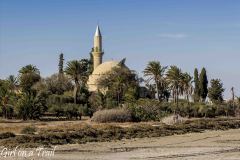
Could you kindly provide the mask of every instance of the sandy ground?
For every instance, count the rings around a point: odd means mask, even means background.
[[[23,159],[46,160],[103,160],[124,160],[129,159],[133,160],[146,159],[153,160],[151,159],[164,160],[212,160],[210,159],[219,160],[240,160],[240,129],[234,129],[236,130],[218,131],[207,131],[203,133],[191,133],[183,135],[177,135],[165,137],[153,138],[144,138],[138,139],[124,140],[112,142],[102,142],[82,144],[56,146],[56,151],[53,156],[47,157],[38,157],[35,153],[35,156],[30,158],[15,158],[17,157],[0,158],[1,159]]]

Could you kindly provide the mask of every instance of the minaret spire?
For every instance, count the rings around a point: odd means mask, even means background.
[[[94,45],[92,54],[93,56],[94,69],[98,67],[97,66],[101,64],[102,62],[102,56],[104,53],[102,51],[102,38],[100,30],[100,27],[97,25],[96,31],[94,37]]]
[[[99,25],[97,25],[96,32],[95,31],[95,36],[101,36],[101,34],[100,30]]]

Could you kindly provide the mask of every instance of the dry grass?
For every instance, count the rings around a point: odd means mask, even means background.
[[[13,146],[19,145],[23,147],[35,147],[41,145],[55,145],[79,143],[94,142],[110,141],[115,140],[136,138],[151,137],[155,137],[168,136],[176,134],[183,134],[193,132],[201,132],[205,130],[222,130],[240,128],[240,119],[219,118],[217,119],[203,119],[187,120],[186,122],[180,123],[173,125],[168,125],[161,123],[129,123],[118,125],[121,123],[114,123],[117,125],[109,124],[110,123],[101,124],[81,122],[71,121],[73,122],[51,122],[47,125],[45,124],[40,127],[35,124],[34,125],[38,127],[38,134],[32,135],[19,135],[15,137],[6,139],[0,140],[0,145],[9,146]]]
[[[20,134],[23,128],[27,127],[29,124],[25,123],[0,123],[0,133],[9,132],[14,132],[12,133]]]
[[[132,120],[131,115],[132,114],[128,111],[123,109],[110,109],[106,110],[102,110],[95,112],[92,118],[92,121],[97,122],[103,123],[112,122],[130,122]]]
[[[40,121],[30,121],[12,120],[0,120],[0,133],[11,132],[17,134],[21,134],[21,132],[24,128],[28,127],[35,126],[37,130],[47,129],[52,130],[58,129],[60,128],[68,130],[74,129],[73,130],[79,129],[83,126],[89,123],[89,119],[84,118],[86,119],[83,121],[52,121],[48,122]]]

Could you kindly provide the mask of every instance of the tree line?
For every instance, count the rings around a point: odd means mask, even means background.
[[[88,59],[84,59],[68,61],[65,68],[63,54],[59,54],[59,59],[58,72],[46,78],[41,77],[39,69],[33,65],[27,65],[21,68],[17,77],[11,75],[6,79],[0,79],[0,106],[1,104],[0,114],[5,118],[9,118],[13,117],[20,118],[25,120],[30,119],[38,119],[47,114],[52,114],[57,117],[79,118],[83,115],[92,116],[97,110],[114,108],[129,103],[135,103],[139,99],[156,99],[160,102],[168,102],[176,105],[175,112],[180,110],[179,102],[184,98],[189,106],[192,102],[197,103],[205,103],[207,96],[213,104],[221,104],[224,102],[223,95],[224,90],[223,85],[220,79],[214,79],[210,80],[210,87],[208,84],[207,70],[203,67],[199,75],[198,69],[195,69],[193,78],[189,73],[182,71],[178,66],[162,66],[159,61],[150,61],[143,71],[144,77],[140,77],[134,72],[120,67],[116,67],[108,73],[102,76],[98,83],[100,91],[92,93],[88,91],[87,82],[89,76],[93,70],[93,65],[92,56]],[[238,103],[240,104],[240,98],[237,98]],[[235,101],[234,96],[232,101]]]
[[[150,61],[143,72],[145,77],[147,77],[146,82],[149,86],[153,85],[153,88],[155,88],[158,100],[161,101],[166,100],[167,102],[170,96],[171,96],[174,102],[178,104],[179,96],[185,96],[186,100],[189,101],[191,96],[195,102],[205,102],[207,95],[212,103],[219,103],[223,102],[223,94],[224,90],[223,85],[220,79],[212,79],[210,82],[210,87],[208,87],[208,81],[206,69],[203,67],[199,75],[197,67],[194,70],[194,78],[188,72],[183,72],[180,68],[176,66],[172,66],[168,67],[166,66],[162,66],[159,61]]]

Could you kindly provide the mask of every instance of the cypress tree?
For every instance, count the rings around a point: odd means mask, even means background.
[[[63,57],[63,53],[62,52],[59,56],[58,70],[59,75],[63,74],[63,61],[64,61]]]
[[[199,84],[199,79],[198,70],[199,69],[195,68],[194,73],[194,82],[195,86],[194,91],[194,102],[199,102],[200,97]]]
[[[207,77],[206,70],[205,68],[202,68],[199,78],[199,89],[201,101],[204,102],[207,96],[208,92],[208,81]]]
[[[59,78],[60,80],[63,76],[63,65],[64,61],[63,54],[62,52],[59,56],[59,66],[58,64],[59,68],[59,73],[58,76],[59,74]]]

